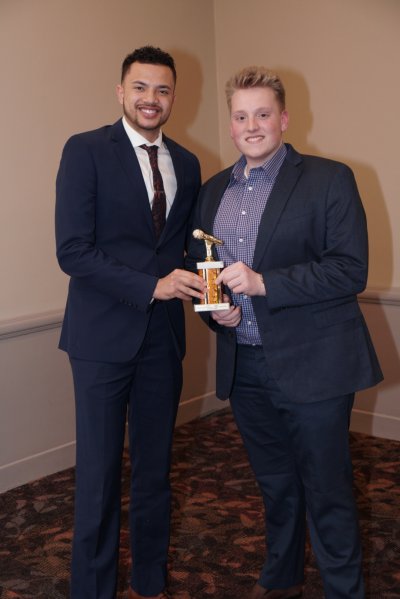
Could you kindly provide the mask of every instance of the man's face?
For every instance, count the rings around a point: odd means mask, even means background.
[[[163,65],[144,64],[137,62],[132,63],[121,84],[117,86],[117,96],[120,103],[123,107],[124,114],[129,124],[139,133],[151,142],[157,138],[161,126],[167,121],[171,111],[174,99],[174,77],[170,68]]]
[[[231,99],[231,116],[230,133],[233,141],[238,150],[245,156],[249,169],[260,166],[273,156],[282,144],[282,134],[288,127],[288,114],[286,110],[282,110],[273,90],[269,88],[255,87],[256,88],[240,89],[234,92]]]

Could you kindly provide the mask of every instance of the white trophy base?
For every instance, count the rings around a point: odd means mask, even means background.
[[[201,262],[198,262],[196,265],[198,269],[212,269],[223,268],[224,264],[222,261],[205,261]]]
[[[210,311],[214,311],[225,310],[229,309],[230,305],[229,303],[219,303],[215,304],[194,304],[194,312]]]

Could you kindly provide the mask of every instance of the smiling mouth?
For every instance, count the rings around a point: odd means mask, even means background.
[[[159,107],[149,106],[140,106],[139,105],[138,110],[146,116],[152,117],[158,115],[160,111]]]
[[[258,136],[254,136],[248,137],[246,138],[246,142],[251,144],[255,144],[260,142],[263,141],[264,137],[259,135]]]

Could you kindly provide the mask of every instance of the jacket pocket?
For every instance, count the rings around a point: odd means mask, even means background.
[[[362,314],[357,301],[352,301],[314,312],[314,319],[317,327],[321,328],[339,324],[346,321],[360,317]]]

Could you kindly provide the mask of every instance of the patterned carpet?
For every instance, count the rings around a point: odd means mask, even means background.
[[[174,498],[172,520],[172,542],[170,556],[170,587],[175,599],[246,599],[263,561],[264,549],[262,503],[229,409],[182,426],[176,429],[172,475]],[[70,469],[2,494],[0,500],[0,599],[67,599],[73,505],[74,471]],[[351,433],[357,501],[359,507],[363,541],[367,598],[400,598],[400,443]],[[125,457],[124,468],[123,521],[121,539],[119,599],[125,598],[129,572],[129,559],[127,521],[129,464]],[[305,599],[323,599],[322,587],[312,554],[308,547],[307,555]]]

